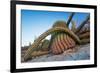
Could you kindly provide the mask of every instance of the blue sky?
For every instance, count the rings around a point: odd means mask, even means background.
[[[22,47],[24,45],[28,45],[30,41],[32,43],[34,40],[36,38],[44,32],[50,28],[51,28],[54,23],[59,20],[62,20],[67,22],[69,15],[70,17],[71,12],[58,12],[48,11],[44,11],[30,10],[21,10],[21,19],[22,33]],[[89,13],[75,13],[75,14],[73,18],[73,19],[76,23],[76,26],[80,26],[78,25],[85,19],[88,14],[89,16]]]

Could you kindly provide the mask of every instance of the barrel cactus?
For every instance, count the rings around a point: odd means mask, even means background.
[[[75,42],[72,37],[71,38],[68,34],[60,32],[56,32],[54,33],[53,33],[51,37],[52,37],[51,40],[50,44],[51,42],[50,48],[52,53],[55,54],[61,54],[62,53],[67,49],[73,48],[75,46]],[[66,22],[62,21],[58,21],[54,23],[53,28],[58,27],[66,28]]]

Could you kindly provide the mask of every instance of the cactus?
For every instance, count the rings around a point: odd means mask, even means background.
[[[31,57],[35,57],[47,54],[50,52],[48,51],[42,51],[38,50],[40,51],[33,51],[31,55],[33,56]]]
[[[26,60],[31,57],[32,57],[31,54],[33,51],[38,50],[41,48],[37,48],[42,40],[47,36],[56,32],[63,32],[67,34],[73,38],[76,42],[80,44],[81,40],[79,39],[77,35],[75,35],[72,31],[67,28],[57,27],[53,27],[55,28],[52,28],[48,30],[39,36],[36,40],[28,49],[24,57],[24,60]]]
[[[67,23],[63,21],[58,21],[54,23],[53,27],[42,34],[37,38],[33,44],[31,44],[31,45],[26,52],[24,56],[24,61],[26,61],[31,58],[35,56],[38,56],[46,54],[50,52],[51,49],[51,54],[52,53],[54,54],[58,54],[62,53],[67,49],[68,49],[72,48],[76,46],[76,44],[85,44],[90,42],[90,35],[89,33],[91,32],[81,31],[81,30],[85,24],[89,19],[89,16],[87,16],[86,20],[83,21],[80,26],[76,29],[76,27],[74,21],[72,21],[72,28],[71,30],[68,28],[69,24],[71,21],[74,14],[75,13],[72,13],[69,18]],[[47,35],[51,35],[51,37],[50,41],[45,40],[45,37],[49,36]],[[48,49],[49,47],[50,49]],[[44,50],[45,48],[45,52]],[[42,52],[39,52],[40,51]]]
[[[80,25],[77,29],[75,33],[81,32],[80,31],[87,22],[88,20],[89,22],[90,16],[89,14],[86,18]]]
[[[90,38],[86,38],[88,39],[83,39],[81,40],[81,44],[85,44],[90,43]]]
[[[90,32],[86,32],[84,33],[79,35],[79,38],[82,39],[86,38],[90,38]]]
[[[71,15],[70,15],[66,25],[68,26],[66,27],[69,27],[69,23],[70,23],[75,13],[71,13]]]
[[[50,41],[46,39],[44,39],[40,48],[42,48],[41,51],[48,51],[50,49],[48,48],[49,46]]]
[[[66,34],[68,33],[55,33],[57,34],[53,33],[55,34],[51,36],[55,38],[50,39],[54,41],[51,41],[52,44],[49,46],[51,46],[50,49],[51,49],[53,54],[58,54],[63,53],[66,49],[73,48],[71,47],[75,46],[75,44],[74,40],[68,35]],[[65,25],[66,27],[66,22],[62,21],[57,21],[53,26],[53,28],[58,27],[66,28]],[[74,44],[72,43],[74,42]]]
[[[73,32],[76,32],[76,26],[75,21],[71,21],[72,24],[71,29]]]

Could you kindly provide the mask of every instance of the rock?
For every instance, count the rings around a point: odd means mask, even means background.
[[[27,61],[30,62],[43,62],[56,61],[67,61],[80,60],[89,60],[90,58],[90,44],[86,44],[88,45],[82,45],[76,48],[79,48],[75,51],[74,51],[67,53],[67,52],[62,54],[56,55],[49,54],[38,57],[31,59],[33,60]]]

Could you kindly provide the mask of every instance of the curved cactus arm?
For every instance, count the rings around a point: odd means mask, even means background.
[[[90,38],[86,38],[88,39],[83,39],[81,40],[81,44],[91,43],[90,42]]]
[[[35,57],[47,54],[50,52],[48,51],[34,51],[34,53],[33,51],[31,55],[34,57]]]
[[[86,38],[90,38],[90,32],[86,32],[84,33],[79,35],[79,38],[82,39]]]
[[[70,23],[75,13],[71,13],[71,14],[68,19],[67,23],[67,27],[69,27],[69,23]]]
[[[72,24],[71,29],[74,33],[76,30],[76,26],[75,21],[72,20],[71,22]]]
[[[81,43],[81,41],[78,37],[78,36],[73,33],[72,31],[67,28],[55,27],[56,28],[52,28],[48,30],[39,36],[37,40],[36,38],[36,41],[30,46],[26,52],[24,57],[24,61],[29,60],[27,59],[31,58],[31,53],[36,50],[37,50],[37,48],[41,41],[47,36],[55,32],[64,32],[71,36],[77,43]]]
[[[89,14],[86,18],[80,25],[77,29],[75,33],[81,32],[80,31],[90,18],[90,16]]]

